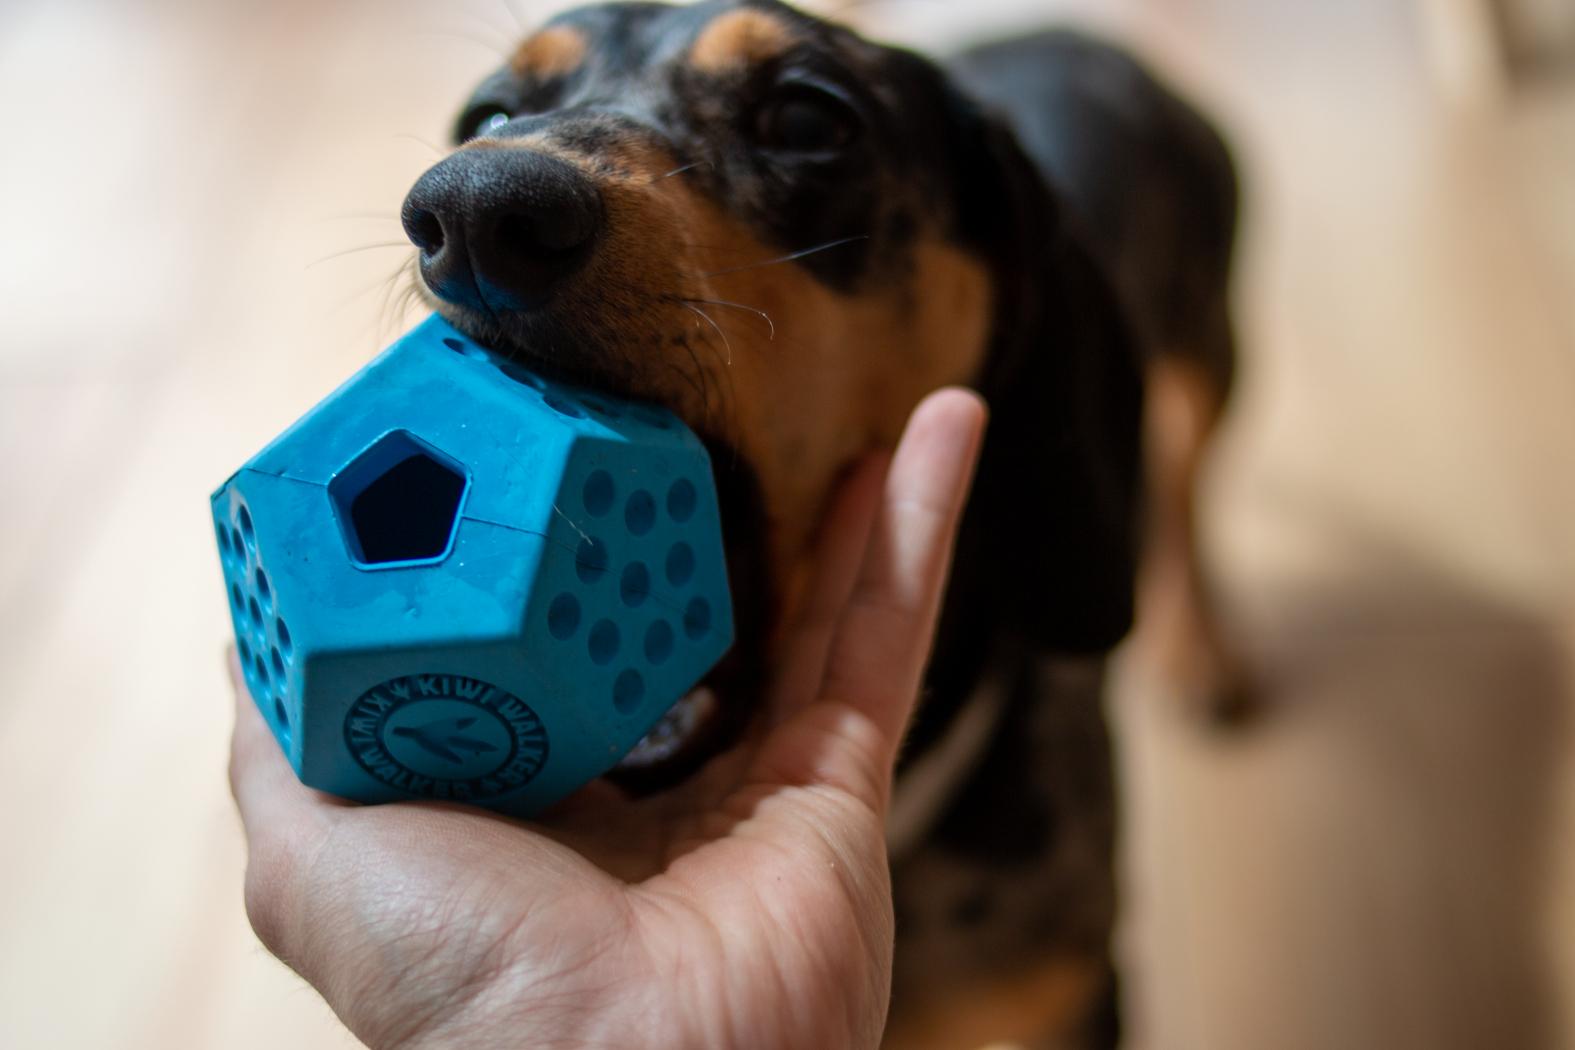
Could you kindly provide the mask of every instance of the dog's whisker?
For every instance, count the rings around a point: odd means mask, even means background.
[[[379,289],[383,290],[384,301],[392,292],[394,284],[410,264],[407,260],[399,269],[385,277],[379,279],[351,293],[345,297],[341,305],[346,305],[365,295]]]
[[[722,405],[727,418],[723,420],[728,426],[729,431],[733,433],[741,433],[740,409],[736,374],[730,369],[726,369],[719,378],[718,385],[725,381],[729,389],[727,397],[722,397],[720,389],[718,395],[722,400]]]
[[[515,23],[519,34],[523,38],[529,34],[529,27],[512,0],[500,0],[503,6]]]
[[[731,369],[732,361],[732,353],[730,343],[725,333],[713,318],[698,308],[686,302],[681,304],[711,324],[721,338],[726,349],[726,365]]]
[[[390,320],[390,331],[400,328],[404,317],[414,308],[426,302],[426,298],[419,276],[416,260],[413,255],[395,274],[396,281],[403,277],[404,286],[392,300],[392,314]]]
[[[399,330],[403,325],[404,317],[424,302],[424,297],[421,288],[413,282],[406,285],[393,302],[392,313],[389,322],[390,333]]]
[[[692,371],[676,361],[666,360],[665,367],[677,372],[699,397],[702,429],[709,429],[711,413],[710,370],[703,364],[688,338],[670,340],[671,344],[681,347],[692,363]],[[675,302],[684,305],[681,299],[664,295],[647,297],[651,307],[669,306]],[[661,333],[659,329],[656,335],[660,341]]]
[[[399,242],[383,242],[355,247],[351,248],[322,257],[307,265],[304,269],[310,269],[322,263],[356,253],[369,250],[398,247],[409,248],[411,244],[407,241]]]
[[[462,9],[455,9],[454,13],[466,19],[474,25],[486,28],[506,43],[503,45],[507,47],[515,40],[512,32],[499,26],[490,18],[483,16],[480,12]]]
[[[399,285],[399,279],[404,271],[404,266],[402,265],[376,285],[382,290],[379,299],[377,317],[377,334],[381,335],[386,329],[390,307]]]
[[[928,4],[938,8],[944,8],[945,4],[940,0],[842,0],[831,5],[831,9],[816,17],[807,26],[813,28],[828,24],[837,24],[834,20],[853,12],[869,7],[876,7],[886,4]]]
[[[400,319],[406,311],[414,290],[412,282],[414,277],[414,258],[408,259],[381,283],[383,289],[378,317],[378,338],[391,334],[398,329]],[[402,286],[401,279],[407,279]]]
[[[650,183],[657,182],[693,169],[702,165],[713,166],[709,160],[700,160],[674,169],[662,175],[651,179]]]
[[[435,36],[444,36],[465,41],[482,48],[491,53],[501,61],[507,61],[510,56],[508,52],[494,43],[483,40],[469,34],[450,29],[432,28],[420,31],[426,35]]]
[[[397,139],[408,139],[426,147],[439,157],[446,157],[450,150],[437,146],[427,139],[414,134],[401,132],[403,133],[396,133],[393,137]]]
[[[369,220],[393,222],[397,223],[401,221],[398,215],[387,213],[346,213],[335,215],[324,216],[312,221],[319,225],[331,222],[358,220]]]
[[[702,275],[706,278],[779,263],[796,259],[831,248],[856,241],[869,239],[869,235],[857,235],[850,237],[844,238],[775,258],[756,263],[716,271]]]
[[[709,425],[709,388],[706,377],[706,373],[692,347],[685,342],[682,346],[694,365],[693,371],[683,368],[679,363],[669,362],[667,367],[678,374],[695,392],[700,400],[703,426]]]
[[[738,395],[735,374],[731,367],[731,348],[724,333],[724,343],[727,348],[727,354],[724,358],[712,340],[705,340],[705,347],[716,359],[720,368],[715,370],[702,365],[692,344],[686,340],[681,344],[706,386],[702,401],[703,425],[709,428],[711,417],[708,379],[715,378],[719,410],[727,417],[723,422],[729,424],[728,432],[738,432]],[[729,390],[725,397],[721,385],[725,382]],[[705,315],[707,320],[712,320],[709,316]]]
[[[743,310],[756,314],[765,320],[769,327],[769,338],[775,340],[775,329],[774,322],[764,311],[742,304],[726,301],[707,299],[685,299],[684,302],[725,306]]]

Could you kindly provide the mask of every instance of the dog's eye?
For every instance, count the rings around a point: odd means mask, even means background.
[[[466,113],[459,123],[456,136],[459,142],[463,143],[480,136],[488,134],[507,123],[511,118],[509,112],[501,107],[492,105],[478,107]]]
[[[759,112],[757,130],[760,142],[771,149],[808,154],[828,154],[842,149],[852,142],[859,130],[859,121],[856,113],[846,101],[829,91],[815,86],[799,84],[784,88]]]

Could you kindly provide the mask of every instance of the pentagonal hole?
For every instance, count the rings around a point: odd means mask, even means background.
[[[454,534],[467,482],[464,467],[407,432],[399,431],[386,436],[337,476],[329,487],[352,556],[361,564],[374,565],[435,559],[445,555]]]
[[[456,520],[465,478],[426,455],[418,453],[399,463],[368,486],[352,503],[351,518],[366,562],[372,564],[433,558],[445,551]]]

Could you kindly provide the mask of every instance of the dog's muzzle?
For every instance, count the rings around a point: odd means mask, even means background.
[[[594,183],[573,165],[539,151],[490,145],[460,150],[423,174],[406,197],[401,216],[405,231],[418,248],[421,277],[434,294],[448,302],[497,316],[498,312],[535,310],[547,305],[555,288],[582,266],[591,255],[603,220],[603,201]]]

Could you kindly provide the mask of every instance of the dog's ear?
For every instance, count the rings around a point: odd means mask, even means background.
[[[997,301],[993,342],[977,387],[991,405],[991,420],[963,530],[961,555],[989,580],[991,611],[1011,623],[1030,644],[1062,652],[1098,652],[1115,645],[1131,626],[1140,517],[1142,384],[1140,357],[1108,280],[1081,241],[1042,175],[1006,126],[959,99],[955,210],[960,238],[986,259],[994,272]]]

